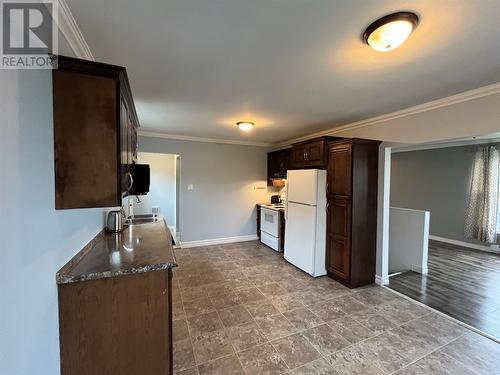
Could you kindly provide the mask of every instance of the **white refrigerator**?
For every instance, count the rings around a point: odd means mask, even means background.
[[[326,171],[315,169],[289,170],[287,174],[287,196],[284,257],[287,261],[314,277],[326,275],[325,261],[326,233]]]

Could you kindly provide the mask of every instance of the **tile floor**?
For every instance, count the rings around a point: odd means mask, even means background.
[[[337,375],[352,374],[374,375],[383,374],[500,374],[500,344],[478,335],[383,288],[376,286],[350,290],[326,277],[314,279],[286,262],[281,255],[256,241],[223,245],[175,250],[179,266],[174,272],[173,311],[174,319],[174,372],[180,375],[231,374],[333,374]]]

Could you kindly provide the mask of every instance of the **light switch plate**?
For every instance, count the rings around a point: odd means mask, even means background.
[[[187,186],[187,190],[194,190],[194,185],[192,184],[188,184]]]

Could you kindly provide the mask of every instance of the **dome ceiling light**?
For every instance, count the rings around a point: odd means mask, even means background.
[[[385,16],[375,21],[368,26],[363,34],[363,40],[375,50],[381,52],[385,52],[393,50],[403,44],[418,24],[419,18],[415,13],[409,12],[397,12]]]
[[[240,130],[244,131],[248,131],[252,129],[254,125],[254,123],[253,122],[243,121],[241,122],[237,122],[236,124],[239,128]]]

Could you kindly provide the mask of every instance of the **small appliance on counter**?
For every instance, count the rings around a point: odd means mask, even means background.
[[[281,200],[279,195],[272,195],[271,198],[271,204],[274,204],[281,203]]]
[[[119,209],[121,210],[112,210],[108,212],[107,217],[106,231],[110,232],[111,233],[117,233],[122,232],[124,228],[123,223],[124,225],[124,215],[125,217],[123,210]]]

